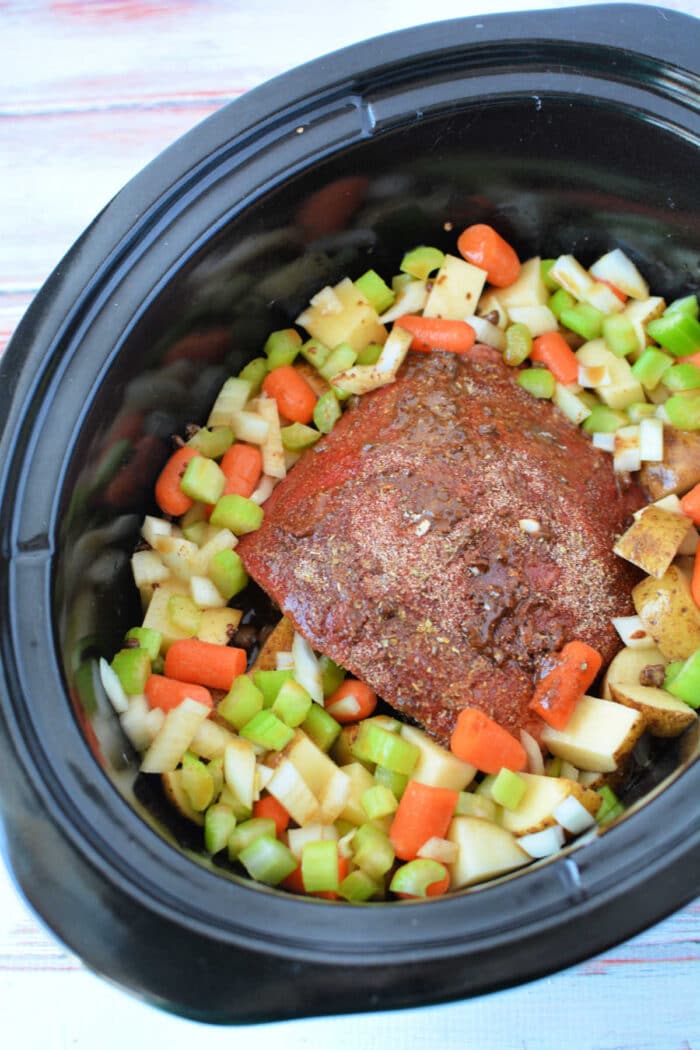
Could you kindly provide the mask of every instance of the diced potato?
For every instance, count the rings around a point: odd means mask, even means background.
[[[650,575],[659,578],[663,576],[673,560],[691,525],[690,520],[685,516],[667,511],[650,505],[618,540],[613,549],[616,554],[640,568]]]
[[[361,800],[363,793],[375,784],[374,777],[365,767],[358,762],[354,762],[341,767],[342,772],[349,778],[350,782],[349,794],[344,807],[338,817],[343,820],[358,826],[367,822],[367,814],[362,804]]]
[[[580,364],[588,368],[601,367],[606,368],[610,382],[597,388],[596,392],[602,401],[613,408],[624,408],[633,403],[646,400],[642,386],[631,371],[631,366],[625,358],[618,358],[608,349],[603,339],[595,339],[586,343],[575,353]]]
[[[182,783],[182,769],[162,773],[161,779],[165,795],[172,806],[179,811],[182,816],[200,826],[204,826],[204,814],[195,810],[192,806],[189,798]]]
[[[469,320],[469,324],[474,330],[476,342],[485,344],[493,347],[502,352],[506,347],[506,339],[504,331],[496,325],[477,315],[473,315]]]
[[[449,828],[447,838],[459,847],[458,859],[448,866],[450,877],[450,890],[458,889],[493,878],[528,864],[531,859],[518,844],[516,839],[510,832],[499,826],[476,817],[458,816],[453,819]]]
[[[297,769],[290,761],[283,757],[275,769],[274,774],[267,785],[267,789],[287,810],[294,821],[302,827],[318,819],[318,801]]]
[[[168,536],[173,534],[174,528],[171,522],[153,516],[147,515],[144,519],[141,530],[141,534],[148,544],[153,548],[155,548],[157,538],[163,536]]]
[[[351,780],[342,770],[335,768],[333,775],[325,784],[319,796],[319,803],[318,818],[322,824],[332,824],[345,809],[350,795],[351,785]]]
[[[552,754],[572,763],[579,769],[611,772],[615,770],[623,757],[632,749],[644,729],[644,720],[638,713],[619,704],[585,695],[577,704],[571,719],[564,730],[555,730],[547,725],[542,735],[542,741]]]
[[[269,431],[269,424],[256,412],[243,410],[231,416],[230,425],[237,440],[260,446],[262,446],[267,439]]]
[[[224,383],[212,407],[207,423],[208,428],[219,426],[231,426],[233,417],[243,409],[251,394],[251,383],[240,378],[230,377]]]
[[[579,775],[579,783],[584,787],[596,790],[605,785],[608,781],[608,774],[598,771],[581,771]]]
[[[557,408],[575,425],[580,425],[591,413],[591,409],[579,396],[580,391],[576,385],[569,386],[556,382],[553,401]]]
[[[221,725],[209,718],[202,722],[191,742],[188,749],[201,758],[211,760],[224,757],[226,746],[232,742],[234,735]]]
[[[143,626],[160,632],[162,636],[162,651],[166,652],[172,643],[177,640],[189,637],[188,633],[174,626],[168,614],[168,604],[171,597],[176,595],[181,596],[189,594],[189,586],[183,581],[171,578],[158,585],[154,590],[143,620]]]
[[[188,582],[192,575],[196,573],[197,558],[199,550],[196,544],[181,537],[167,536],[156,537],[155,549],[163,562],[173,575]]]
[[[613,698],[618,702],[640,712],[644,719],[647,728],[652,735],[660,737],[676,737],[698,719],[695,711],[680,700],[661,689],[639,685],[620,684],[612,686]]]
[[[623,313],[632,323],[637,340],[637,350],[632,357],[638,357],[650,341],[648,337],[645,328],[646,323],[662,315],[666,307],[664,299],[659,297],[650,297],[643,300],[630,301],[624,308]]]
[[[475,311],[487,277],[486,271],[460,258],[448,254],[434,279],[431,290],[428,295],[423,312],[423,316],[459,320],[468,319]]]
[[[418,747],[419,757],[410,778],[427,785],[461,791],[473,780],[476,772],[475,767],[458,759],[454,754],[434,741],[423,731],[415,727],[404,724],[401,728],[401,736]]]
[[[584,301],[588,303],[607,315],[620,312],[624,309],[624,304],[608,286],[596,280],[587,291]]]
[[[608,281],[626,295],[634,299],[643,300],[649,296],[649,286],[631,259],[620,248],[615,248],[598,259],[590,268],[590,273],[599,281]]]
[[[666,665],[667,661],[659,649],[655,647],[643,649],[625,647],[617,653],[608,667],[603,680],[602,690],[604,699],[613,700],[612,690],[614,686],[640,685],[640,676],[645,667],[651,666]]]
[[[151,586],[156,583],[161,583],[170,576],[170,570],[163,563],[158,553],[153,550],[136,551],[131,559],[131,566],[134,582],[137,588]]]
[[[197,575],[203,576],[207,574],[211,560],[215,555],[225,550],[235,548],[238,541],[237,537],[227,528],[219,529],[214,528],[194,558],[194,570]]]
[[[618,633],[625,647],[638,650],[656,649],[654,641],[637,615],[620,617],[613,617],[611,622]]]
[[[226,607],[224,608],[208,608],[202,610],[200,618],[200,626],[196,636],[199,640],[221,645],[227,645],[240,623],[242,616],[241,610]]]
[[[499,297],[499,289],[490,289],[482,295],[478,305],[478,315],[483,318],[494,313],[495,317],[494,322],[499,329],[505,330],[509,323],[509,314]]]
[[[696,606],[692,596],[689,580],[677,565],[671,565],[660,579],[648,577],[635,586],[632,595],[636,610],[646,629],[654,639],[659,649],[669,661],[684,660],[700,648],[700,609]]]
[[[588,272],[583,268],[573,255],[567,254],[559,257],[550,270],[550,276],[579,301],[585,301],[595,282]]]
[[[518,279],[511,285],[497,290],[497,298],[502,305],[509,313],[512,307],[547,305],[549,301],[549,294],[542,278],[540,265],[541,261],[539,257],[533,257],[522,264]],[[484,314],[480,303],[479,313]]]
[[[293,625],[286,617],[282,617],[263,645],[250,671],[263,670],[276,670],[276,652],[286,652],[291,650],[295,633]]]
[[[664,427],[664,457],[662,463],[648,463],[643,465],[640,477],[640,481],[652,499],[656,500],[671,494],[683,494],[700,482],[700,431],[682,431],[672,427]]]
[[[333,779],[338,771],[336,764],[301,730],[297,730],[296,734],[284,750],[283,754],[286,759],[291,762],[303,777],[309,788],[317,799],[320,799],[326,788]]]
[[[200,608],[225,608],[226,604],[226,600],[220,593],[213,582],[206,576],[201,576],[193,575],[190,580],[190,595],[196,606]]]
[[[325,313],[318,307],[310,306],[296,319],[296,323],[306,329],[312,337],[331,348],[345,342],[358,352],[371,343],[384,343],[387,333],[375,310],[349,278],[345,278],[332,288],[342,307],[339,311]]]
[[[518,836],[535,833],[557,823],[552,811],[566,798],[573,795],[590,813],[595,814],[600,804],[600,797],[594,792],[586,789],[573,780],[559,777],[522,773],[518,775],[526,782],[525,794],[515,811],[503,808],[500,819],[501,825],[507,830]]]
[[[537,337],[547,332],[558,330],[558,320],[547,305],[518,306],[512,305],[509,309],[510,318],[512,323],[522,323],[528,328],[533,338]]]

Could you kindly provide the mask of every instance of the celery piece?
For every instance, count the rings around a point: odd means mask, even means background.
[[[559,283],[552,277],[550,271],[557,261],[557,259],[541,259],[540,264],[540,271],[541,277],[548,291],[552,292],[556,292],[560,287]]]
[[[399,893],[421,898],[428,896],[428,890],[430,886],[445,879],[448,873],[444,865],[434,860],[423,858],[418,858],[400,866],[393,875],[389,888],[393,893]]]
[[[298,332],[290,328],[272,332],[268,337],[263,349],[267,359],[267,367],[269,371],[281,366],[290,365],[294,362],[300,350],[302,339]]]
[[[428,246],[419,246],[406,253],[403,258],[400,265],[400,270],[418,280],[426,280],[430,274],[438,270],[443,266],[445,259],[444,253],[439,249]]]
[[[292,739],[294,735],[294,730],[288,726],[270,710],[264,709],[255,714],[252,719],[243,726],[240,731],[240,736],[265,749],[279,751],[283,750]]]
[[[216,553],[209,562],[208,575],[221,595],[228,601],[247,586],[249,579],[241,558],[235,550],[228,548]]]
[[[673,359],[658,349],[648,348],[641,355],[631,368],[632,373],[639,382],[649,390],[655,389],[667,370],[673,365]]]
[[[322,655],[319,660],[321,670],[324,698],[328,698],[337,690],[344,680],[346,676],[346,671],[338,665],[328,656]]]
[[[321,376],[329,381],[335,376],[340,373],[351,367],[356,363],[357,354],[348,343],[342,343],[333,349],[325,364],[318,369]]]
[[[685,661],[683,660],[677,660],[679,661],[674,661],[668,664],[665,669],[665,676],[663,686],[665,690],[669,691],[670,684],[674,681]]]
[[[388,787],[382,784],[376,784],[372,787],[367,789],[362,793],[360,801],[362,806],[370,820],[380,819],[395,812],[398,807],[398,802],[396,797]]]
[[[549,301],[549,308],[554,315],[559,320],[563,311],[574,306],[576,301],[572,295],[563,288],[559,288],[551,297]]]
[[[272,706],[271,711],[289,727],[294,728],[301,725],[305,720],[313,702],[311,696],[304,687],[293,679],[287,679],[282,685]]]
[[[700,430],[700,396],[692,391],[690,395],[682,394],[677,394],[671,397],[666,401],[664,406],[670,422],[675,427],[682,430]]]
[[[345,877],[339,885],[338,890],[340,896],[347,901],[354,903],[364,902],[374,897],[381,896],[384,888],[365,872],[358,868]]]
[[[632,321],[623,314],[612,314],[604,318],[602,324],[602,332],[607,348],[617,357],[624,357],[636,350],[638,346],[637,336]]]
[[[630,423],[635,424],[639,423],[644,418],[650,418],[656,416],[656,405],[648,402],[635,402],[626,407],[625,411]]]
[[[563,326],[577,333],[587,340],[597,339],[601,335],[604,316],[600,310],[588,303],[580,302],[573,306],[564,308],[558,318]]]
[[[146,682],[151,672],[151,660],[146,649],[142,648],[129,648],[118,651],[112,661],[110,666],[117,675],[126,695],[136,695],[144,692]]]
[[[293,673],[289,670],[257,670],[253,672],[253,680],[256,687],[260,690],[263,695],[263,704],[264,708],[271,708],[283,683],[289,679],[293,679]]]
[[[591,390],[581,389],[576,395],[579,401],[583,402],[584,405],[591,410],[600,404],[600,403],[595,393]]]
[[[375,723],[366,720],[360,724],[359,732],[351,748],[351,752],[356,758],[383,766],[395,772],[411,775],[420,755],[418,747],[394,733],[386,730]]]
[[[303,849],[301,861],[302,879],[306,893],[337,891],[339,886],[338,867],[338,854],[337,843],[334,839],[315,842],[308,842]]]
[[[203,456],[196,456],[189,461],[180,482],[180,490],[193,500],[213,505],[221,496],[224,490],[226,479],[220,467],[214,461]]]
[[[485,797],[493,801],[492,789],[496,779],[496,774],[486,774],[476,786],[474,790],[477,795]]]
[[[174,627],[189,635],[196,635],[201,625],[201,611],[192,599],[185,595],[173,595],[168,599],[167,610],[168,619]]]
[[[153,661],[158,657],[162,643],[162,634],[158,631],[154,629],[146,627],[135,627],[126,632],[125,639],[127,641],[136,640],[140,648],[147,652],[150,660]]]
[[[561,773],[562,763],[562,758],[556,756],[549,759],[545,765],[545,775],[553,777],[559,777]]]
[[[233,431],[228,427],[220,426],[212,428],[202,427],[189,439],[187,444],[201,453],[202,456],[212,459],[219,459],[233,443],[234,439]]]
[[[268,370],[267,359],[262,357],[256,357],[246,364],[239,374],[239,378],[251,384],[250,396],[253,397],[259,393]]]
[[[700,649],[686,659],[677,670],[668,685],[664,681],[664,687],[673,695],[687,704],[694,709],[700,708]]]
[[[313,422],[321,433],[325,434],[330,433],[342,413],[336,393],[332,390],[326,390],[318,399],[314,408],[313,417]]]
[[[345,390],[341,387],[334,384],[331,379],[331,389],[333,393],[339,402],[343,402],[347,400],[352,396],[349,391]]]
[[[370,269],[354,282],[355,286],[368,301],[379,315],[393,305],[395,297],[394,293],[375,270]]]
[[[700,350],[700,321],[681,310],[677,309],[670,313],[666,313],[661,317],[646,323],[646,330],[648,335],[670,353],[675,356],[683,357],[694,353]]]
[[[525,323],[517,322],[508,326],[505,332],[506,346],[503,353],[504,359],[508,365],[514,366],[522,364],[529,356],[532,348],[532,336]]]
[[[197,812],[201,812],[207,809],[214,799],[214,780],[206,765],[200,759],[190,752],[185,752],[182,763],[182,776],[181,780],[182,786],[193,809]]]
[[[335,742],[341,731],[341,725],[317,703],[312,703],[305,719],[301,724],[301,728],[322,751],[328,752]]]
[[[471,792],[464,792],[459,793],[457,805],[455,811],[455,815],[469,816],[487,820],[495,823],[497,820],[498,810],[496,804],[491,798]]]
[[[354,863],[373,879],[380,879],[390,870],[394,863],[395,855],[393,847],[389,838],[384,831],[372,824],[368,823],[360,826],[353,837],[351,842]]]
[[[328,359],[331,352],[329,348],[315,339],[308,339],[300,348],[300,355],[317,369],[324,365]]]
[[[284,448],[290,451],[301,451],[310,447],[318,441],[321,436],[320,431],[298,422],[296,422],[281,429],[281,437]]]
[[[555,391],[555,379],[552,373],[548,369],[540,368],[531,368],[520,371],[517,376],[517,383],[530,394],[537,398],[544,399],[551,399]]]
[[[677,312],[685,314],[697,320],[700,315],[700,307],[698,301],[697,295],[693,294],[688,296],[672,301],[666,309],[664,315],[668,316]]]
[[[237,494],[223,495],[217,502],[209,522],[218,528],[227,528],[236,535],[240,536],[257,530],[261,525],[264,515],[263,508],[251,500]]]
[[[664,385],[670,390],[676,392],[691,390],[695,390],[700,388],[700,367],[690,362],[679,363],[666,371],[663,378]]]
[[[256,838],[238,853],[238,859],[245,868],[250,876],[257,881],[269,885],[277,885],[293,872],[298,864],[297,859],[288,847],[271,835],[263,835]]]
[[[205,814],[204,833],[205,849],[209,854],[214,855],[226,848],[229,839],[236,827],[236,819],[230,807],[220,802],[209,806]]]
[[[201,546],[205,543],[209,527],[208,522],[204,521],[199,521],[191,524],[183,526],[182,530],[184,538],[191,542]]]
[[[237,730],[240,730],[251,721],[256,714],[263,709],[264,699],[261,690],[245,675],[239,675],[234,681],[230,691],[219,703],[217,707],[217,714],[221,716]]]
[[[372,365],[376,363],[382,352],[383,348],[381,344],[372,343],[359,351],[356,364],[361,365]]]
[[[185,513],[180,520],[180,524],[183,529],[190,527],[195,524],[203,524],[208,525],[208,513],[207,506],[203,503],[199,502],[195,502]]]
[[[234,860],[238,859],[239,854],[261,836],[276,837],[276,828],[275,821],[270,818],[251,818],[237,825],[230,836],[227,843],[229,859]]]
[[[601,826],[608,824],[624,813],[625,808],[621,802],[619,802],[609,810],[606,811],[602,817],[597,816],[597,823]]]
[[[596,816],[596,820],[600,824],[605,822],[608,815],[613,809],[620,805],[620,801],[614,791],[607,784],[597,790],[598,795],[601,797],[602,801]]]
[[[516,810],[521,802],[526,790],[526,782],[515,772],[504,767],[497,774],[491,790],[491,795],[493,802],[509,810]]]
[[[397,773],[382,766],[376,766],[374,773],[374,778],[377,783],[386,787],[392,792],[396,799],[400,800],[405,790],[409,777],[405,774]]]
[[[624,412],[610,408],[604,405],[599,404],[591,409],[591,413],[584,421],[581,428],[588,433],[613,433],[623,426],[627,426],[629,421]]]

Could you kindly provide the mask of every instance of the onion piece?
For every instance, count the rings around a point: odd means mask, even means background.
[[[256,504],[261,505],[268,499],[275,487],[278,480],[263,474],[257,487],[250,497],[251,501],[255,502]]]
[[[521,728],[520,733],[520,741],[526,752],[528,760],[528,772],[537,775],[544,775],[544,763],[541,750],[534,737],[525,730]]]
[[[137,752],[145,751],[150,745],[155,734],[151,732],[148,717],[151,710],[144,694],[131,696],[128,708],[120,717],[121,727]]]
[[[190,579],[190,591],[192,599],[197,606],[201,609],[210,608],[222,608],[227,605],[227,601],[220,593],[214,584],[208,577],[193,575]]]
[[[557,853],[563,845],[565,840],[563,828],[558,825],[545,828],[541,831],[519,837],[517,841],[519,846],[530,856],[535,859],[546,857]]]
[[[241,410],[230,417],[230,425],[237,440],[260,446],[267,440],[269,429],[269,424],[263,417],[255,412]]]
[[[344,718],[352,720],[360,714],[361,708],[360,704],[354,695],[348,694],[331,704],[326,705],[325,709],[333,718]]]
[[[664,448],[663,425],[662,420],[656,417],[642,418],[639,424],[639,454],[642,462],[662,462],[664,457]]]
[[[625,646],[634,649],[649,649],[654,648],[656,643],[646,630],[639,616],[634,615],[625,617],[614,617],[611,621]]]
[[[593,446],[606,452],[614,453],[615,447],[615,433],[593,432],[592,437],[592,442]]]
[[[126,693],[117,674],[104,658],[100,658],[99,663],[100,678],[106,694],[112,705],[116,713],[121,715],[126,713],[129,708],[129,701]]]
[[[295,633],[292,645],[292,651],[294,662],[296,681],[305,688],[314,701],[322,705],[324,700],[322,674],[319,662],[310,645],[300,634]]]
[[[474,315],[468,317],[468,322],[474,331],[477,342],[490,346],[502,352],[506,347],[506,339],[504,331],[484,318]]]
[[[276,670],[291,670],[294,666],[294,658],[292,652],[279,651],[275,654],[276,666]]]
[[[428,290],[426,281],[414,280],[405,285],[390,308],[379,316],[379,320],[384,324],[392,322],[404,314],[414,314],[422,311],[428,298]]]
[[[201,724],[211,714],[211,707],[186,697],[178,706],[167,713],[160,729],[142,760],[141,771],[147,773],[157,773],[170,772],[176,769],[185,752],[189,747]]]
[[[304,847],[310,842],[333,841],[338,841],[338,832],[334,825],[323,824],[319,822],[313,822],[297,828],[290,828],[287,833],[288,847],[295,857],[301,859]],[[353,836],[356,829],[353,829]]]
[[[566,831],[574,835],[578,835],[596,823],[595,818],[574,796],[570,795],[556,806],[553,812],[554,818]]]
[[[614,435],[614,451],[613,470],[618,473],[638,471],[641,467],[640,442],[640,429],[638,425],[630,425],[619,429]]]
[[[459,854],[459,845],[455,842],[434,836],[424,843],[418,851],[417,856],[421,858],[430,859],[446,864],[454,863],[457,859]]]

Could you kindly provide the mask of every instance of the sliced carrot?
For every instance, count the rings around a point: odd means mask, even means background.
[[[414,860],[422,846],[432,837],[444,838],[458,802],[458,791],[424,784],[413,780],[409,780],[393,819],[389,834],[396,856],[403,860]]]
[[[156,483],[155,490],[155,496],[157,504],[164,513],[173,516],[180,516],[192,507],[194,501],[181,491],[180,483],[188,463],[199,454],[196,450],[188,446],[183,446],[174,453],[165,465]]]
[[[602,656],[594,649],[581,641],[574,641],[566,644],[556,657],[554,665],[537,684],[534,696],[529,705],[550,726],[559,730],[564,729],[572,716],[578,702],[595,679],[602,665]]]
[[[626,303],[628,299],[627,293],[625,293],[610,281],[605,279],[596,278],[597,282],[606,285],[621,302]]]
[[[150,708],[159,708],[167,712],[179,706],[185,698],[189,698],[213,708],[213,700],[209,690],[200,685],[156,674],[151,674],[146,681],[144,692]]]
[[[236,494],[247,498],[251,496],[258,484],[262,471],[262,455],[259,448],[242,443],[236,443],[225,452],[219,464],[226,479],[224,495]]]
[[[530,356],[532,361],[544,364],[552,373],[557,381],[565,386],[578,381],[578,360],[561,333],[557,331],[551,331],[543,334],[534,339]]]
[[[480,771],[486,773],[498,773],[503,767],[516,771],[524,770],[527,765],[527,754],[521,743],[505,729],[479,709],[467,707],[460,712],[450,742],[450,748],[457,757],[474,766]]]
[[[265,393],[276,400],[279,412],[292,422],[307,424],[312,420],[317,397],[309,384],[292,365],[283,365],[269,372],[262,384],[262,388]]]
[[[194,681],[204,686],[229,691],[236,677],[245,672],[247,661],[246,653],[244,649],[202,641],[194,638],[176,640],[170,647],[165,658],[165,676],[186,681]]]
[[[414,335],[409,349],[415,351],[428,352],[439,350],[460,353],[468,352],[474,344],[475,336],[473,328],[465,321],[406,314],[396,319],[395,324]]]
[[[450,880],[449,872],[444,878],[430,884],[426,888],[426,897],[434,897],[444,895],[449,888]],[[402,899],[421,899],[417,895],[408,893],[398,892],[396,896]]]
[[[356,679],[346,679],[332,695],[326,699],[324,706],[327,711],[337,721],[343,724],[355,722],[368,717],[373,713],[377,703],[377,694],[371,687]],[[353,697],[359,706],[358,710],[354,713],[344,710],[346,704],[341,704],[339,711],[335,705],[349,697]]]
[[[460,254],[469,262],[486,271],[489,283],[497,287],[506,287],[514,283],[520,273],[520,263],[517,254],[510,244],[492,227],[486,224],[475,224],[465,229],[458,238],[457,245]]]
[[[253,809],[253,817],[258,818],[266,818],[274,820],[276,828],[276,835],[279,837],[288,827],[290,816],[285,807],[273,796],[268,794],[254,802]]]
[[[700,525],[700,482],[687,492],[680,500],[683,513],[693,520],[696,525]]]
[[[693,573],[691,584],[691,591],[694,602],[700,609],[700,546],[696,553],[695,557]]]

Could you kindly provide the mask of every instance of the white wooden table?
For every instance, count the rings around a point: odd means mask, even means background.
[[[130,177],[170,142],[221,105],[273,75],[312,57],[375,34],[437,18],[528,8],[521,0],[446,0],[431,7],[413,0],[353,0],[340,6],[317,0],[170,0],[98,0],[9,0],[0,6],[0,351],[36,291],[91,218]],[[178,1050],[204,1038],[207,1047],[267,1048],[279,1044],[290,1050],[331,1044],[335,1050],[426,1047],[505,1050],[693,1050],[700,1045],[700,901],[602,957],[522,988],[450,1006],[389,1014],[297,1022],[235,1031],[211,1029],[158,1013],[92,976],[40,926],[17,896],[0,861],[0,1043],[28,1050],[106,1050],[163,1046]],[[666,6],[700,16],[700,0],[667,0]],[[555,0],[539,0],[541,9],[562,6]]]

